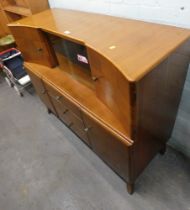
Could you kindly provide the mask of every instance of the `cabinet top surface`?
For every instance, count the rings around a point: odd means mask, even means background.
[[[9,24],[9,26],[26,26],[38,28],[48,32],[54,33],[58,35],[84,43],[88,47],[92,48],[113,63],[129,81],[133,82],[139,80],[169,55],[173,51],[190,37],[190,30],[169,26],[128,19],[121,18],[91,13],[60,9],[51,9]]]

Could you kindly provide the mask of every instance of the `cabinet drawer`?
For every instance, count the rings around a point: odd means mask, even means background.
[[[90,145],[87,133],[84,131],[86,130],[81,116],[81,112],[80,109],[71,102],[65,97],[57,90],[50,84],[47,82],[45,82],[45,86],[49,96],[54,106],[59,118],[76,134],[85,142],[90,146]]]
[[[87,132],[84,131],[86,130],[83,121],[80,119],[70,110],[61,103],[58,102],[53,99],[52,100],[57,112],[60,119],[63,123],[64,123],[76,134],[85,142],[90,146],[89,140],[88,137]]]
[[[49,95],[50,95],[50,97],[56,101],[58,102],[56,103],[62,104],[64,107],[63,112],[65,109],[69,109],[68,110],[73,112],[73,114],[77,116],[80,120],[81,118],[81,112],[79,108],[71,102],[57,90],[51,85],[49,83],[45,82],[45,85]]]
[[[73,113],[68,111],[66,115],[67,115],[70,120],[70,124],[68,126],[71,130],[79,136],[87,145],[91,146],[90,143],[89,139],[88,138],[87,132],[85,131],[85,127],[83,123],[83,121],[76,117]]]
[[[68,126],[70,123],[70,119],[68,113],[70,110],[67,108],[61,103],[53,97],[48,93],[49,96],[56,110],[58,117]]]

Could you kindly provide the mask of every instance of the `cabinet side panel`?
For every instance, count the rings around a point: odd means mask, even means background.
[[[135,165],[136,177],[142,171],[159,150],[161,150],[169,139],[175,122],[176,116],[178,109],[188,68],[189,62],[189,52],[184,53],[184,51],[178,49],[173,53],[164,61],[151,72],[147,75],[140,81],[137,84],[137,140],[134,147],[135,153],[134,162],[135,160]],[[180,49],[185,49],[184,47],[187,43]]]
[[[108,106],[111,111],[116,115],[125,128],[128,133],[130,134],[130,139],[132,135],[131,129],[132,125],[131,120],[131,113],[130,90],[130,85],[128,81],[112,63],[104,57],[93,50],[92,49],[88,49],[88,57],[89,57],[92,74],[92,76],[95,80],[96,95],[104,104]]]

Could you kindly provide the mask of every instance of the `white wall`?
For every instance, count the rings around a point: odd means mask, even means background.
[[[153,22],[158,22],[162,23],[175,25],[177,26],[190,27],[190,0],[49,0],[51,7],[66,8],[74,9],[78,10],[95,12],[124,17],[132,18],[137,19],[141,19]]]
[[[190,0],[68,0],[50,0],[50,7],[64,8],[101,13],[117,16],[125,17],[129,18],[140,19],[148,21],[162,23],[184,27],[190,28]],[[181,102],[175,126],[173,132],[172,137],[169,144],[185,154],[190,157],[190,68],[185,85]]]

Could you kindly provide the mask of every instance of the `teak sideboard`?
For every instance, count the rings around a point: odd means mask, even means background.
[[[49,112],[53,113],[75,133],[105,162],[121,177],[126,181],[128,192],[133,193],[135,181],[155,155],[159,152],[164,153],[167,141],[170,137],[174,124],[185,80],[190,58],[190,31],[185,29],[133,20],[69,10],[59,9],[51,9],[13,23],[9,25],[19,48],[22,52],[25,60],[25,66],[32,80],[34,86],[39,96],[46,106]]]

